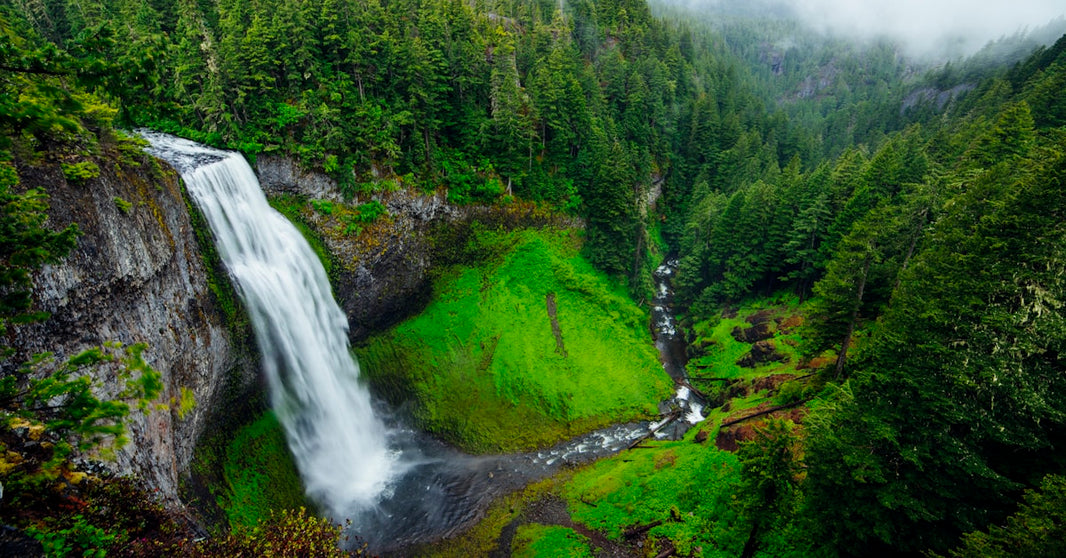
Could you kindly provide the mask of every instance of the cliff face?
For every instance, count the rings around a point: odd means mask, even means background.
[[[505,206],[454,205],[447,202],[446,195],[440,191],[425,194],[402,190],[382,192],[350,202],[356,204],[376,200],[386,207],[388,215],[364,227],[360,234],[337,234],[343,227],[327,216],[306,208],[299,217],[324,241],[338,268],[331,275],[336,298],[348,316],[351,340],[356,343],[374,332],[382,330],[421,310],[429,299],[431,286],[429,273],[432,267],[453,263],[448,259],[465,244],[473,221],[480,221],[488,227],[513,228],[527,226],[547,226],[580,227],[582,223],[571,217],[549,213],[529,204],[516,203]],[[294,194],[311,199],[342,200],[334,180],[321,174],[301,170],[295,162],[288,158],[262,155],[257,158],[256,171],[267,195]]]
[[[170,503],[177,502],[179,478],[189,468],[195,443],[219,394],[230,384],[246,384],[253,379],[237,359],[234,346],[210,288],[177,174],[146,157],[138,161],[100,161],[101,176],[82,183],[70,183],[55,163],[19,168],[24,187],[43,187],[51,196],[49,224],[57,229],[75,221],[83,233],[76,247],[61,265],[47,266],[36,275],[34,296],[37,308],[53,314],[48,321],[14,328],[12,344],[19,349],[19,359],[40,351],[53,351],[59,360],[110,340],[129,344],[144,342],[149,346],[144,355],[147,362],[162,373],[165,389],[159,402],[169,406],[144,413],[133,411],[127,423],[130,442],[108,466],[118,472],[138,476]],[[93,372],[103,386],[101,395],[115,394],[120,388],[112,370],[102,368]],[[192,391],[196,406],[182,417],[178,411],[182,388]]]

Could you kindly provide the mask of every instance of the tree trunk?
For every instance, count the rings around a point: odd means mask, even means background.
[[[755,523],[750,531],[749,536],[742,550],[741,558],[753,558],[758,549],[758,535],[759,527],[758,523]]]
[[[847,354],[855,329],[861,307],[868,274],[872,261],[872,255],[867,253],[864,263],[863,270],[859,280],[857,295],[847,332],[845,337],[842,342],[835,369],[835,379],[839,380],[842,376],[845,367]]]
[[[903,272],[907,269],[910,260],[913,255],[917,242],[921,235],[921,231],[927,221],[928,213],[928,209],[922,211],[921,218],[914,232],[907,252],[902,263],[901,268],[897,274],[897,277],[893,289],[893,293],[899,288],[901,281]]]

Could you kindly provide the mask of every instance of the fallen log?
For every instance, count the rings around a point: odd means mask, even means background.
[[[677,383],[689,389],[693,393],[705,401],[710,400],[703,392],[692,385],[692,384],[685,380],[681,380]]]
[[[680,411],[673,411],[661,424],[651,431],[632,442],[626,449],[629,450],[633,449],[649,438],[655,435],[659,431],[672,422],[676,420],[680,417]]]
[[[724,422],[720,425],[722,428],[734,425],[747,420],[779,411],[795,407],[809,402],[812,398],[808,398],[788,404],[770,408],[750,415],[729,421]]]
[[[638,525],[625,529],[622,536],[626,539],[632,539],[644,533],[657,526],[662,525],[663,521],[657,520],[644,525]]]

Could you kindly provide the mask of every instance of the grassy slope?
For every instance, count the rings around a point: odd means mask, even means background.
[[[776,405],[798,396],[803,387],[802,381],[783,384],[776,393],[751,389],[736,392],[727,409],[706,409],[707,419],[680,441],[653,441],[575,471],[569,471],[489,510],[488,519],[467,535],[441,545],[436,551],[449,556],[449,549],[494,539],[503,525],[522,514],[523,504],[548,492],[565,498],[572,520],[603,533],[610,539],[624,544],[624,529],[659,521],[664,523],[648,531],[649,541],[643,551],[661,551],[667,538],[681,556],[739,556],[747,534],[740,525],[733,494],[740,479],[740,464],[735,454],[718,449],[714,444],[722,423],[760,405]],[[778,331],[773,339],[779,351],[789,356],[789,362],[768,364],[755,369],[742,368],[734,364],[752,345],[738,342],[730,334],[734,327],[747,327],[746,318],[760,311],[769,311],[772,317],[792,317],[798,310],[795,299],[755,301],[738,309],[736,317],[716,319],[694,325],[698,357],[689,364],[693,376],[741,378],[748,387],[751,380],[774,374],[795,374],[798,360],[793,345],[799,341],[794,330]],[[522,548],[540,548],[559,534],[534,529],[527,531]],[[707,432],[707,442],[695,443],[700,431]],[[490,549],[489,542],[478,543]]]
[[[730,410],[706,409],[706,420],[680,441],[646,443],[650,448],[633,450],[599,462],[576,474],[562,489],[574,520],[606,533],[609,538],[619,541],[626,526],[647,524],[657,520],[664,522],[648,532],[649,537],[669,539],[680,554],[694,553],[704,556],[736,556],[743,546],[745,533],[738,534],[736,527],[737,513],[731,496],[736,484],[740,482],[740,464],[735,454],[718,449],[713,443],[719,432],[721,423],[761,404],[780,404],[783,397],[802,388],[787,382],[775,393],[751,389],[741,392],[728,402]],[[773,374],[795,374],[798,360],[794,346],[799,340],[794,330],[778,331],[773,338],[777,350],[790,358],[787,362],[767,364],[751,370],[737,366],[736,362],[752,345],[736,341],[731,334],[734,327],[747,327],[746,318],[760,311],[769,312],[772,317],[788,318],[796,312],[797,300],[758,300],[741,307],[734,318],[721,318],[695,324],[693,328],[698,356],[688,364],[691,376],[738,378],[748,381]],[[708,441],[702,444],[694,443],[696,436],[701,430],[707,433]]]
[[[541,446],[606,424],[655,414],[657,402],[670,394],[670,379],[664,374],[647,330],[647,314],[578,254],[580,240],[573,231],[531,230],[508,233],[482,233],[477,236],[483,252],[496,255],[474,267],[457,267],[447,271],[436,283],[434,299],[422,314],[373,339],[356,351],[370,379],[390,393],[403,392],[417,401],[416,415],[426,428],[472,451],[508,451]],[[547,307],[547,295],[553,294],[566,355],[558,349]]]

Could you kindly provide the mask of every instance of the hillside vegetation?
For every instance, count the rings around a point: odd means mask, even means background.
[[[512,451],[543,446],[611,423],[655,416],[657,403],[670,395],[672,383],[663,370],[647,331],[647,316],[613,283],[578,254],[581,238],[573,231],[545,231],[506,233],[481,232],[471,243],[478,263],[444,270],[435,283],[433,299],[421,314],[374,338],[355,352],[371,381],[396,397],[411,398],[416,402],[415,416],[423,427],[473,451]]]
[[[455,204],[533,200],[584,219],[583,241],[569,231],[482,232],[461,265],[442,270],[425,313],[375,337],[358,351],[379,391],[394,401],[414,400],[414,416],[425,428],[474,451],[535,447],[613,421],[648,415],[669,387],[648,341],[645,310],[631,300],[648,292],[653,235],[680,258],[676,304],[689,344],[689,374],[711,403],[707,421],[678,442],[655,442],[529,488],[491,509],[482,526],[434,550],[495,549],[507,524],[514,528],[505,550],[541,556],[558,547],[579,556],[607,546],[638,554],[774,556],[981,555],[1022,548],[1051,555],[1062,525],[1066,383],[1066,268],[1066,36],[1006,66],[1003,54],[1027,39],[1003,40],[972,61],[932,68],[909,63],[894,44],[857,47],[800,33],[790,22],[749,17],[715,22],[670,9],[658,20],[641,0],[464,2],[457,0],[240,1],[8,0],[0,3],[0,190],[5,199],[1,322],[44,318],[32,312],[32,271],[69,251],[75,232],[47,230],[42,193],[21,191],[18,170],[58,164],[72,182],[93,177],[98,156],[124,159],[138,147],[112,128],[144,124],[256,155],[282,153],[335,178],[344,195],[366,205],[382,189],[440,190]],[[140,551],[99,515],[19,514],[9,520],[57,549]],[[303,540],[330,539],[336,531],[299,511],[265,516],[266,525],[307,527]],[[45,420],[16,404],[26,383],[5,372],[6,418]],[[777,359],[748,369],[739,363],[762,341],[772,341]],[[786,404],[776,418],[723,432],[723,424]],[[736,339],[745,324],[774,323],[765,340]],[[358,234],[373,205],[354,212],[342,234]],[[121,408],[112,409],[102,433],[121,435]],[[218,544],[254,545],[261,526]],[[792,48],[765,39],[777,29],[798,35]],[[13,451],[19,422],[4,425],[4,449]],[[241,438],[264,446],[265,422]],[[6,487],[25,466],[0,471]],[[262,479],[254,474],[243,477],[252,492]]]

